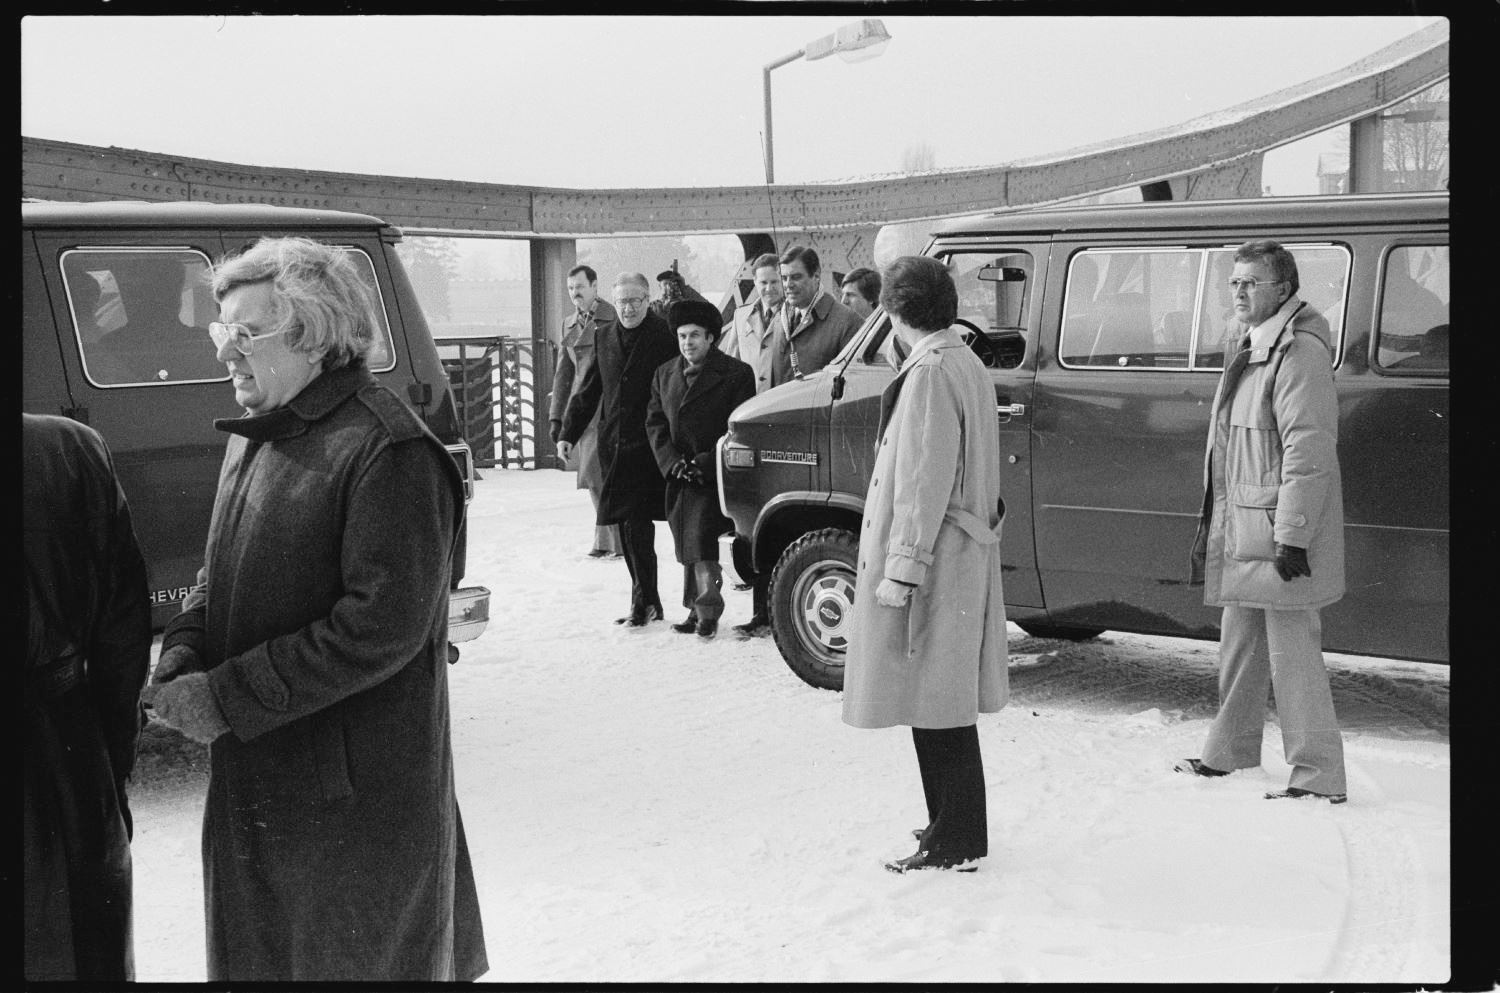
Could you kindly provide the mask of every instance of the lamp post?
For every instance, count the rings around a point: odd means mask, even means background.
[[[804,47],[765,65],[763,72],[764,111],[765,121],[765,172],[767,185],[774,183],[774,155],[773,150],[771,70],[802,58],[812,61],[837,53],[846,62],[864,61],[882,53],[891,39],[880,19],[865,19],[844,26],[832,33],[812,41]]]

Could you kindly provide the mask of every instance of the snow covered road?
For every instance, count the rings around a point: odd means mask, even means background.
[[[839,721],[839,695],[805,686],[785,666],[770,639],[700,641],[657,623],[637,632],[612,625],[629,600],[624,563],[586,559],[592,509],[569,473],[486,470],[470,510],[469,582],[493,590],[491,626],[451,670],[458,791],[480,891],[494,982],[619,981],[1442,982],[1448,977],[1449,821],[1448,671],[1443,667],[1336,656],[1329,661],[1350,770],[1349,804],[1262,800],[1287,780],[1276,726],[1268,723],[1262,768],[1211,781],[1171,773],[1173,759],[1197,754],[1215,705],[1215,645],[1113,633],[1083,644],[1033,639],[1012,626],[1012,705],[979,723],[989,792],[990,856],[976,875],[885,873],[881,859],[908,854],[925,813],[909,732],[852,730]],[[198,838],[205,774],[201,754],[156,736],[143,759],[134,795],[137,979],[192,982],[205,978]],[[658,527],[663,602],[678,601],[680,575],[665,525]],[[726,627],[749,616],[749,594],[727,592]]]

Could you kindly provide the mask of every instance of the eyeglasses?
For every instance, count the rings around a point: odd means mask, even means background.
[[[615,298],[617,304],[621,306],[627,306],[634,307],[639,306],[646,302],[647,298],[643,296],[625,296]]]
[[[259,335],[253,335],[245,324],[212,322],[208,327],[209,333],[217,349],[231,342],[241,354],[248,357],[252,354],[253,342],[282,334],[292,328],[285,328]]]
[[[1274,280],[1264,281],[1258,280],[1252,277],[1245,277],[1243,278],[1232,278],[1228,280],[1228,284],[1233,291],[1237,291],[1242,287],[1248,291],[1253,292],[1260,286],[1274,285],[1285,282],[1285,280]]]

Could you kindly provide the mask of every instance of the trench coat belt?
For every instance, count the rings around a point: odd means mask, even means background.
[[[1003,523],[1003,517],[992,528],[988,526],[976,515],[962,508],[948,508],[944,518],[952,522],[971,538],[982,545],[998,543],[1001,539],[1000,534]]]
[[[59,697],[77,686],[83,681],[85,673],[85,661],[82,655],[72,655],[56,661],[36,667],[28,671],[27,680],[32,690],[49,699]]]

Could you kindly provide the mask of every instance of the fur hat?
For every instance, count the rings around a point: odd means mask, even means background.
[[[713,304],[701,300],[685,299],[674,302],[669,308],[667,317],[670,330],[675,334],[682,325],[701,325],[716,341],[722,333],[723,322],[721,313]]]

